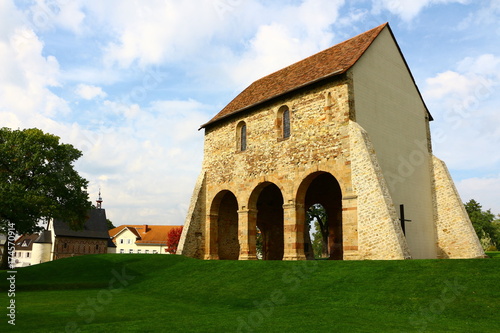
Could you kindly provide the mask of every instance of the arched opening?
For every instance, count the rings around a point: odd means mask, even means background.
[[[306,177],[300,187],[297,198],[297,202],[304,205],[306,212],[311,210],[311,208],[320,207],[324,209],[324,213],[326,217],[327,224],[321,232],[323,237],[327,243],[326,246],[328,253],[328,258],[335,260],[343,260],[343,254],[342,216],[342,195],[340,186],[335,177],[328,173],[324,172],[317,172]]]
[[[212,206],[211,215],[217,216],[217,248],[218,258],[221,260],[238,260],[240,249],[238,238],[238,203],[236,198],[232,192],[228,191],[221,191],[214,199]]]
[[[284,253],[284,228],[283,197],[280,189],[274,184],[266,182],[258,186],[253,192],[250,201],[251,208],[257,209],[257,217],[256,226],[262,238],[262,260],[282,260]]]

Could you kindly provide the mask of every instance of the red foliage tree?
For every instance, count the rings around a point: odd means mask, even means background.
[[[167,239],[167,247],[166,251],[174,255],[177,251],[178,244],[180,239],[183,227],[177,227],[179,228],[174,228],[169,231]]]

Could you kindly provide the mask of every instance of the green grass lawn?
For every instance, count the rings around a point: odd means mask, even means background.
[[[203,261],[172,255],[120,255],[116,254],[75,257],[19,269],[16,274],[16,326],[7,323],[7,272],[1,272],[1,315],[0,332],[273,332],[500,332],[500,260],[489,259],[465,260],[350,261]]]

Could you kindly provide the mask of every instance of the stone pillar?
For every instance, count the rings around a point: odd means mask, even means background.
[[[342,197],[342,218],[343,230],[342,228],[343,236],[343,260],[356,260],[360,259],[358,248],[358,232],[357,209],[357,195],[353,193],[348,193]]]
[[[206,250],[204,258],[206,260],[219,260],[218,251],[218,215],[206,215],[206,238],[205,240]]]
[[[240,248],[239,260],[257,260],[256,251],[256,230],[257,210],[247,209],[243,210],[239,210],[238,213],[239,218],[238,221],[238,236],[239,240]]]
[[[305,209],[303,205],[297,205],[293,203],[283,204],[284,216],[284,253],[283,260],[307,260],[304,251],[304,241],[305,219]]]

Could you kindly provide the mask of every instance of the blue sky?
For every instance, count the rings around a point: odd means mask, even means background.
[[[85,154],[75,165],[81,175],[90,181],[89,194],[95,201],[100,186],[108,216],[116,224],[183,224],[196,178],[201,169],[203,150],[203,131],[197,130],[252,81],[383,23],[389,22],[399,44],[434,119],[431,125],[434,153],[447,163],[463,201],[473,198],[495,213],[500,214],[500,1],[446,0],[357,0],[351,1],[329,0],[279,1],[238,0],[146,1],[111,0],[42,0],[26,1],[0,0],[0,126],[15,128],[35,127],[60,136],[63,142],[72,144]]]

